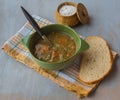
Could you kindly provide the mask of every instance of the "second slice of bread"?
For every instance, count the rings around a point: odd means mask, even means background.
[[[83,52],[82,58],[81,62],[80,67],[79,79],[84,82],[89,84],[94,83],[104,78],[110,71],[112,67],[112,56],[109,48],[106,42],[103,38],[96,36],[90,36],[86,38],[86,42],[88,43],[90,47],[87,51]]]

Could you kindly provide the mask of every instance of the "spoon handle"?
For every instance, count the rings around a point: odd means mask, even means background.
[[[30,14],[21,6],[21,8],[25,16],[30,23],[36,31],[38,34],[39,32],[39,34],[42,38],[44,40],[49,43],[50,47],[54,46],[53,45],[48,39],[45,34],[42,33],[40,27],[39,26]]]
[[[43,35],[39,26],[33,18],[25,9],[25,7],[24,9],[21,5],[21,8],[25,16],[30,23],[36,31],[37,32],[41,35],[42,38],[43,36]]]

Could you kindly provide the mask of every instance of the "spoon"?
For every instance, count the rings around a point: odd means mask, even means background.
[[[39,26],[33,18],[25,9],[25,7],[24,9],[21,5],[21,8],[25,16],[29,22],[36,31],[38,34],[39,32],[39,34],[42,38],[44,40],[47,42],[49,42],[47,43],[51,46],[54,46],[52,44],[48,39],[44,33],[43,34]]]

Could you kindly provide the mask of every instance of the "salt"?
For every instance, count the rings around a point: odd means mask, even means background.
[[[60,8],[59,13],[63,16],[70,16],[74,14],[75,14],[76,10],[76,7],[69,5],[65,5]]]

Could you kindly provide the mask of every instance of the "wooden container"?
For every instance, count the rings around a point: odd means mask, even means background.
[[[79,23],[80,21],[82,25],[83,24],[86,24],[88,21],[88,14],[87,10],[84,5],[80,3],[78,4],[71,2],[63,2],[65,3],[61,3],[57,8],[55,12],[55,18],[57,22],[57,23],[66,25],[71,26],[73,26]],[[76,8],[76,12],[73,14],[69,16],[65,16],[61,15],[59,11],[60,11],[61,7],[65,6],[66,5],[74,6]]]

